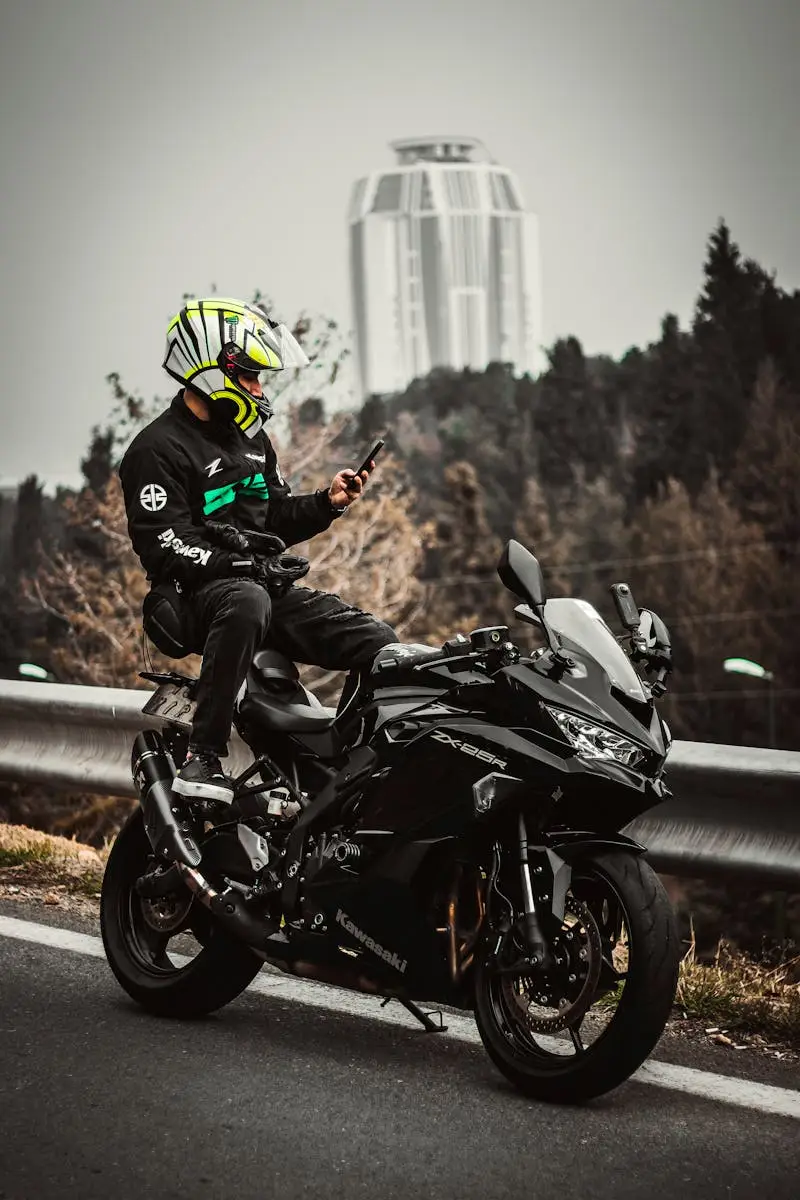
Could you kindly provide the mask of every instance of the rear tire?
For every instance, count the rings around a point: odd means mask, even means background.
[[[178,1018],[197,1018],[220,1008],[240,995],[260,971],[262,962],[245,944],[235,941],[224,932],[196,899],[189,914],[202,926],[201,951],[186,966],[174,966],[164,953],[153,953],[157,938],[146,927],[142,914],[141,901],[134,889],[135,880],[145,873],[151,848],[145,832],[141,810],[137,809],[125,824],[113,845],[106,868],[101,894],[100,921],[103,944],[111,970],[126,993],[151,1013]]]
[[[616,851],[573,866],[573,885],[579,890],[579,877],[592,878],[612,889],[621,905],[630,940],[630,955],[625,982],[616,1012],[601,1038],[582,1052],[567,1056],[540,1050],[533,1038],[527,1039],[503,1011],[497,974],[486,954],[481,957],[475,971],[475,1016],[484,1047],[500,1071],[526,1095],[554,1103],[579,1103],[606,1093],[625,1081],[647,1058],[663,1032],[674,1001],[679,969],[679,942],[672,907],[659,878],[641,857]]]

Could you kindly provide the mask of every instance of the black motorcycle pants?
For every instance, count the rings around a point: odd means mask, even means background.
[[[367,667],[381,647],[398,639],[391,626],[349,604],[332,594],[295,586],[280,598],[271,598],[263,587],[247,579],[224,579],[209,582],[184,598],[189,625],[189,645],[203,656],[196,696],[197,702],[190,742],[193,747],[226,756],[236,698],[257,650],[264,647],[278,650],[294,662],[316,665],[333,671]]]

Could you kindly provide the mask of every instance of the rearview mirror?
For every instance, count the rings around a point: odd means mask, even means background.
[[[512,539],[506,544],[497,567],[498,574],[505,587],[522,600],[530,604],[533,610],[542,609],[546,600],[545,586],[540,565],[535,556],[518,542]]]

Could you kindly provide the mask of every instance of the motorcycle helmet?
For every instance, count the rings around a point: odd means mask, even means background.
[[[273,413],[267,396],[253,397],[239,382],[239,375],[245,372],[257,375],[263,388],[272,373],[291,367],[306,366],[309,360],[289,329],[284,325],[272,320],[262,308],[233,299],[214,296],[188,301],[168,325],[164,368],[172,378],[196,392],[207,401],[212,421],[235,425],[248,438],[254,437]]]

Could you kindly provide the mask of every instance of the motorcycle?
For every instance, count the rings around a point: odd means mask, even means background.
[[[517,597],[516,616],[538,630],[542,645],[524,655],[504,626],[477,629],[436,646],[393,644],[379,652],[369,670],[348,675],[337,709],[327,708],[301,684],[296,666],[272,648],[257,652],[237,702],[234,725],[254,759],[236,779],[232,804],[189,801],[172,795],[171,782],[187,748],[196,680],[177,673],[142,672],[159,686],[142,710],[162,723],[135,736],[131,765],[140,803],[112,845],[101,894],[102,936],[109,965],[127,993],[151,1012],[180,1018],[206,1014],[237,997],[266,963],[285,972],[398,1001],[431,1033],[444,1028],[441,1008],[472,1010],[485,1048],[500,1072],[528,1096],[552,1102],[580,1102],[613,1090],[642,1064],[664,1031],[677,985],[679,944],[670,902],[641,845],[620,832],[632,819],[669,796],[663,777],[671,737],[655,706],[671,668],[670,637],[658,614],[639,609],[625,583],[611,588],[624,633],[617,637],[595,609],[580,598],[546,598],[540,563],[521,543],[509,541],[498,564],[501,581]]]

